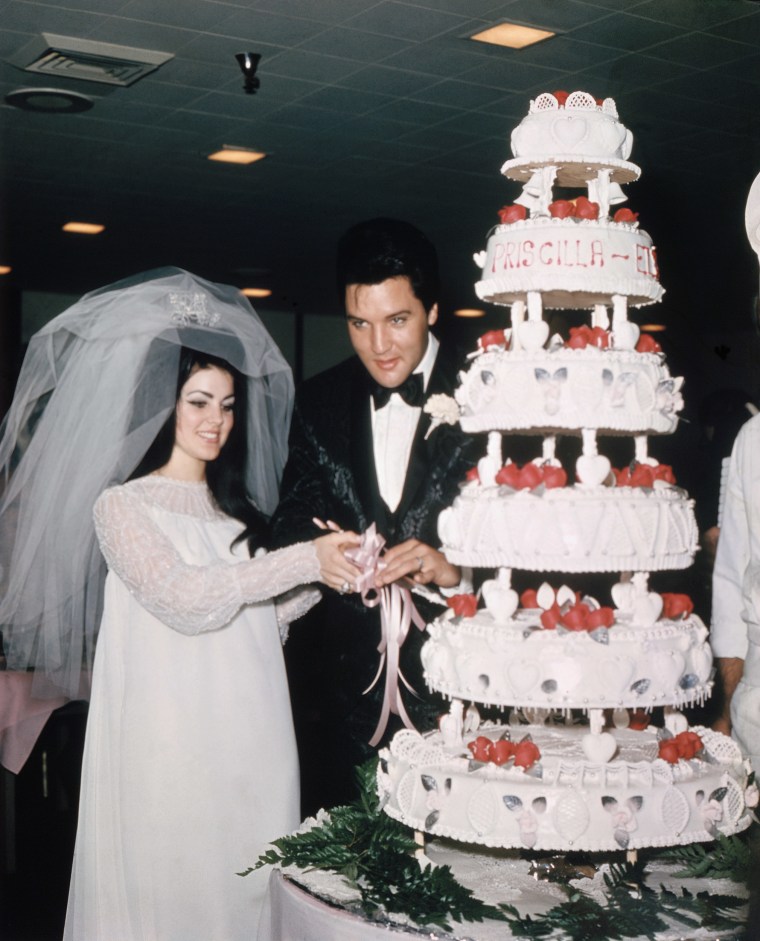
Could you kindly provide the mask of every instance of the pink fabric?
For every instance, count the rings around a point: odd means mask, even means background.
[[[397,583],[378,589],[375,584],[375,576],[384,566],[381,556],[385,541],[381,535],[377,534],[374,522],[363,534],[360,546],[346,551],[346,556],[358,566],[359,572],[356,582],[364,604],[369,607],[381,606],[381,639],[377,649],[381,655],[377,673],[365,694],[377,684],[384,668],[386,675],[381,715],[369,744],[376,748],[384,733],[391,713],[398,714],[408,728],[414,728],[402,701],[399,680],[412,692],[414,691],[401,672],[399,663],[400,651],[413,624],[421,630],[425,630],[425,623],[415,608],[409,589]],[[375,597],[370,597],[370,592],[375,592]]]
[[[53,699],[38,699],[33,697],[31,691],[33,674],[13,671],[0,671],[0,764],[16,775],[24,765],[48,719],[54,710],[64,705],[69,700],[63,696]]]

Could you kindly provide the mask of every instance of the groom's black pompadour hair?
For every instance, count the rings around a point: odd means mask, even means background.
[[[432,243],[416,226],[401,220],[380,217],[358,223],[347,230],[338,242],[336,271],[338,294],[342,304],[348,284],[378,284],[391,277],[408,277],[415,295],[423,304],[427,312],[438,301],[440,286],[437,253]]]

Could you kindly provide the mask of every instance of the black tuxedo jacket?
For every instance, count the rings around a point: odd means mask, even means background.
[[[368,374],[358,358],[353,357],[303,383],[297,394],[289,445],[290,449],[281,489],[281,501],[271,521],[272,546],[279,547],[319,536],[312,519],[332,520],[342,528],[361,533],[374,521],[388,548],[412,537],[438,548],[437,521],[439,513],[453,501],[462,480],[475,459],[473,443],[457,426],[440,425],[426,437],[432,417],[423,410],[414,440],[401,501],[396,512],[391,514],[379,495],[374,462]],[[305,669],[322,671],[315,706],[336,728],[336,733],[357,744],[357,758],[371,736],[379,714],[382,679],[371,696],[363,696],[363,691],[371,682],[378,667],[379,610],[366,608],[355,594],[343,596],[324,588],[318,649],[322,662],[309,661]],[[440,345],[425,397],[440,393],[453,395],[460,364]],[[429,696],[422,683],[419,656],[423,635],[413,627],[402,651],[401,668],[420,696],[417,713]],[[425,619],[440,613],[439,609],[414,600]],[[405,697],[411,712],[415,712],[413,699]],[[298,689],[294,689],[294,703],[298,703]],[[290,673],[294,687],[300,681]]]
[[[343,529],[362,532],[374,521],[390,547],[411,537],[438,547],[437,516],[452,500],[467,469],[472,465],[470,440],[460,432],[458,426],[440,425],[426,438],[432,417],[423,411],[416,431],[400,505],[391,515],[379,495],[374,462],[368,373],[355,356],[303,383],[297,395],[289,443],[289,456],[282,482],[280,503],[272,520],[273,545],[282,546],[318,535],[312,518],[331,519]],[[457,380],[457,364],[440,346],[425,397],[440,393],[452,396]]]

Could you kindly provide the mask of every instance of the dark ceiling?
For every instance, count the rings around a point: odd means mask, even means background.
[[[748,327],[757,283],[757,261],[744,236],[744,201],[760,163],[760,4],[746,0],[242,0],[56,0],[50,3],[0,0],[0,102],[16,88],[52,87],[80,92],[95,100],[91,110],[78,114],[34,114],[3,103],[0,108],[2,258],[20,289],[78,293],[143,269],[174,263],[211,279],[244,285],[263,282],[275,292],[261,305],[310,315],[337,311],[332,284],[333,246],[341,230],[358,219],[383,213],[415,221],[436,241],[444,261],[446,308],[474,304],[472,253],[482,249],[498,208],[518,193],[498,172],[509,152],[509,134],[538,92],[562,88],[613,97],[634,138],[633,160],[642,167],[642,180],[628,187],[629,203],[658,246],[666,298],[657,314],[682,332],[726,335]],[[128,88],[27,72],[12,62],[42,32],[172,53],[172,59]],[[551,29],[558,36],[520,52],[469,41],[475,31],[505,21]],[[223,145],[256,147],[270,156],[246,168],[212,163],[203,158]],[[261,54],[259,93],[246,95],[235,54],[247,49]],[[98,237],[64,235],[60,225],[70,218],[101,221],[107,229]]]

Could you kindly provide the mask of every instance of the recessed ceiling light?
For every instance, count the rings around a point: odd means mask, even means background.
[[[651,324],[647,324],[641,325],[640,330],[646,332],[663,332],[667,329],[666,325],[662,324],[653,323]]]
[[[247,165],[265,158],[268,154],[245,148],[225,145],[222,149],[207,156],[209,160]]]
[[[554,36],[554,32],[508,23],[503,23],[470,36],[471,40],[517,49],[521,49]]]
[[[68,222],[62,227],[63,231],[73,233],[94,235],[99,234],[105,229],[105,226],[101,224],[73,221]]]
[[[9,92],[5,97],[6,103],[20,109],[37,113],[58,114],[70,114],[86,111],[93,107],[94,101],[89,97],[74,91],[52,88],[21,88]]]
[[[248,287],[242,289],[242,293],[247,297],[260,298],[265,298],[271,296],[272,292],[271,289],[263,288]]]
[[[4,265],[0,265],[0,275],[5,275],[9,274],[12,270],[11,266]]]
[[[482,309],[466,308],[454,310],[454,315],[463,318],[477,318],[485,316],[485,310]]]

